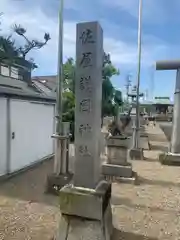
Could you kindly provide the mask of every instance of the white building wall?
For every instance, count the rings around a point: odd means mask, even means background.
[[[7,168],[6,170],[7,162],[7,100],[4,98],[0,98],[0,176],[6,174]]]
[[[11,128],[11,134],[15,137],[11,139],[10,164],[10,172],[16,171],[20,169],[30,165],[35,162],[53,153],[54,152],[53,145],[53,141],[51,137],[54,131],[54,105],[50,104],[46,105],[42,103],[37,103],[28,101],[18,100],[11,100],[10,104]]]

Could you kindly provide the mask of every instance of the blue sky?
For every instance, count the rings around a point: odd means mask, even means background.
[[[137,56],[138,0],[68,0],[64,0],[65,4],[64,19],[64,59],[75,56],[75,30],[77,22],[90,21],[98,20],[102,26],[104,33],[104,48],[106,52],[110,53],[113,64],[120,69],[121,75],[112,79],[112,82],[116,88],[121,88],[124,92],[126,75],[131,74],[132,83],[136,83]],[[180,4],[180,0],[143,0],[142,46],[141,91],[148,89],[150,98],[153,90],[154,96],[173,96],[176,72],[172,71],[153,71],[153,65],[156,60],[173,59],[177,59],[180,55],[180,13],[179,15]],[[56,74],[57,68],[58,15],[59,0],[0,0],[0,4],[1,10],[4,14],[1,28],[6,35],[11,31],[10,26],[15,23],[21,23],[28,31],[28,36],[31,38],[42,39],[44,32],[49,32],[51,36],[51,40],[48,45],[39,51],[34,51],[29,55],[34,58],[39,67],[33,74],[36,75],[43,75]],[[17,41],[21,41],[18,37]]]

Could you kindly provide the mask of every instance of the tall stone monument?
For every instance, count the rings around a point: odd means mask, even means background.
[[[112,216],[110,203],[111,193],[111,184],[100,180],[100,148],[101,126],[101,110],[102,88],[103,45],[103,32],[98,22],[89,22],[77,24],[76,49],[76,80],[75,84],[76,96],[75,125],[75,169],[73,183],[72,185],[66,185],[60,192],[60,208],[62,215],[58,240],[88,239],[98,239],[105,240],[110,239],[112,231]]]
[[[76,58],[77,65],[75,89],[76,93],[75,127],[75,152],[76,156],[74,180],[75,185],[94,189],[99,180],[99,171],[100,167],[99,154],[99,147],[101,128],[101,112],[102,90],[102,75],[103,53],[103,35],[102,30],[99,25],[95,24],[88,24],[86,30],[84,24],[79,24],[77,30],[77,35]]]

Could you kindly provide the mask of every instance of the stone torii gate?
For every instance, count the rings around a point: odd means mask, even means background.
[[[169,151],[168,153],[162,154],[160,155],[159,160],[164,164],[168,164],[179,163],[180,165],[180,60],[175,60],[171,61],[160,61],[156,62],[156,70],[177,70],[175,87],[174,98],[174,103],[173,120],[172,133],[170,146]]]

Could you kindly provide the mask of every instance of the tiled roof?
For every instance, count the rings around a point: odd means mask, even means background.
[[[39,82],[50,90],[53,91],[55,91],[57,82],[57,77],[56,75],[52,75],[50,76],[36,76],[32,78],[32,80],[35,84],[36,81]]]
[[[57,80],[57,75],[51,75],[49,76],[38,76],[32,77],[32,82],[37,89],[38,89],[44,94],[48,96],[54,96],[54,97],[56,96]],[[63,91],[67,91],[68,93],[69,89],[68,88],[64,88]]]
[[[152,101],[142,101],[141,99],[140,103],[146,105],[162,104],[173,105],[174,105],[173,101],[164,99],[162,100],[156,99]]]
[[[19,80],[13,79],[9,77],[5,77],[0,75],[0,94],[3,95],[12,95],[20,97],[24,97],[40,99],[49,100],[55,100],[55,98],[47,96],[45,96],[41,93],[37,91],[37,89],[32,86],[34,85],[28,85],[27,82],[26,82]]]
[[[169,99],[155,99],[153,102],[156,104],[166,104],[173,105],[174,104],[173,101],[172,101]]]

